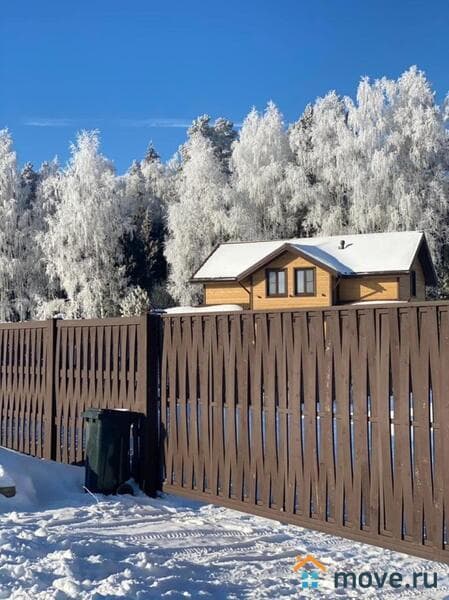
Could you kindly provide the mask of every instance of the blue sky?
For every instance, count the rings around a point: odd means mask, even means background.
[[[3,3],[0,18],[0,127],[8,126],[13,134],[20,161],[31,160],[36,166],[57,154],[63,162],[67,159],[69,142],[75,140],[76,130],[98,128],[101,132],[103,152],[116,163],[119,172],[123,172],[134,158],[141,158],[151,139],[164,159],[170,158],[185,137],[185,125],[199,114],[208,113],[213,117],[224,116],[240,123],[253,105],[262,109],[270,98],[281,108],[287,122],[295,120],[308,102],[332,89],[353,96],[360,77],[397,76],[414,63],[426,72],[440,101],[449,89],[449,34],[449,1],[379,0],[375,2],[335,0],[230,0],[222,1],[172,0],[168,3],[149,0],[72,0],[24,0]]]

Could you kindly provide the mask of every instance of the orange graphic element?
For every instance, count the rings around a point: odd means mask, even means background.
[[[302,568],[307,564],[310,563],[312,564],[319,569],[324,572],[327,570],[325,566],[311,555],[308,555],[303,558],[301,556],[297,556],[296,559],[296,563],[293,568],[293,571],[296,572]]]

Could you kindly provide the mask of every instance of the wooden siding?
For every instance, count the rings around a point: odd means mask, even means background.
[[[412,270],[416,271],[416,296],[412,297],[410,295],[410,274],[402,274],[400,277],[399,291],[400,299],[405,301],[414,300],[425,300],[426,296],[426,287],[424,274],[422,266],[418,258],[416,258],[412,266]]]
[[[340,302],[370,301],[399,300],[399,276],[366,276],[364,277],[358,277],[344,278],[340,280],[338,297]]]
[[[255,310],[326,307],[338,303],[345,303],[367,301],[415,300],[420,301],[425,300],[425,280],[422,265],[417,257],[412,265],[416,274],[417,295],[410,298],[410,274],[357,276],[339,279],[338,285],[338,294],[334,293],[335,279],[332,273],[306,259],[289,252],[285,252],[263,266],[242,282],[209,282],[204,285],[204,301],[206,305],[235,304]],[[316,268],[316,296],[295,296],[294,269],[299,268]],[[288,292],[285,297],[268,297],[266,287],[266,269],[287,269],[287,284]]]
[[[254,273],[252,278],[253,286],[253,309],[291,308],[304,307],[320,307],[332,305],[332,282],[333,278],[330,272],[316,265],[304,258],[295,255],[287,252],[276,258]],[[309,268],[316,267],[316,296],[295,296],[294,268]],[[266,270],[272,268],[283,268],[287,269],[287,288],[288,292],[286,297],[268,297],[266,291]]]
[[[416,272],[416,285],[417,289],[416,298],[418,300],[426,300],[426,288],[424,272],[420,261],[416,258],[413,268]]]
[[[245,290],[243,286],[249,290],[250,288],[250,282],[249,280],[242,283],[241,285],[237,282],[214,282],[206,283],[204,287],[204,301],[206,305],[233,304],[239,304],[249,309],[250,304],[250,296],[249,292]]]

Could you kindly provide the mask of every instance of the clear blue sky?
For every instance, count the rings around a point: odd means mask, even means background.
[[[171,156],[185,137],[185,124],[199,114],[208,113],[213,117],[224,116],[240,123],[252,106],[263,108],[270,98],[278,104],[287,122],[295,120],[308,102],[332,89],[352,95],[361,76],[396,76],[414,63],[427,72],[440,101],[449,89],[449,2],[445,0],[350,0],[225,0],[219,1],[173,0],[169,2],[148,0],[22,0],[18,2],[3,2],[0,17],[0,127],[8,126],[13,134],[20,161],[31,160],[36,166],[57,154],[63,162],[67,159],[69,143],[81,128],[97,128],[101,130],[103,151],[114,161],[119,172],[123,172],[134,158],[141,158],[151,139],[164,159]]]

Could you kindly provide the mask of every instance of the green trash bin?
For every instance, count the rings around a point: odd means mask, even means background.
[[[85,468],[85,487],[92,492],[107,494],[113,494],[128,491],[123,488],[124,483],[137,474],[137,466],[139,458],[138,443],[138,432],[142,417],[140,413],[124,410],[90,408],[82,413],[86,423],[87,431],[85,453],[86,451]]]

